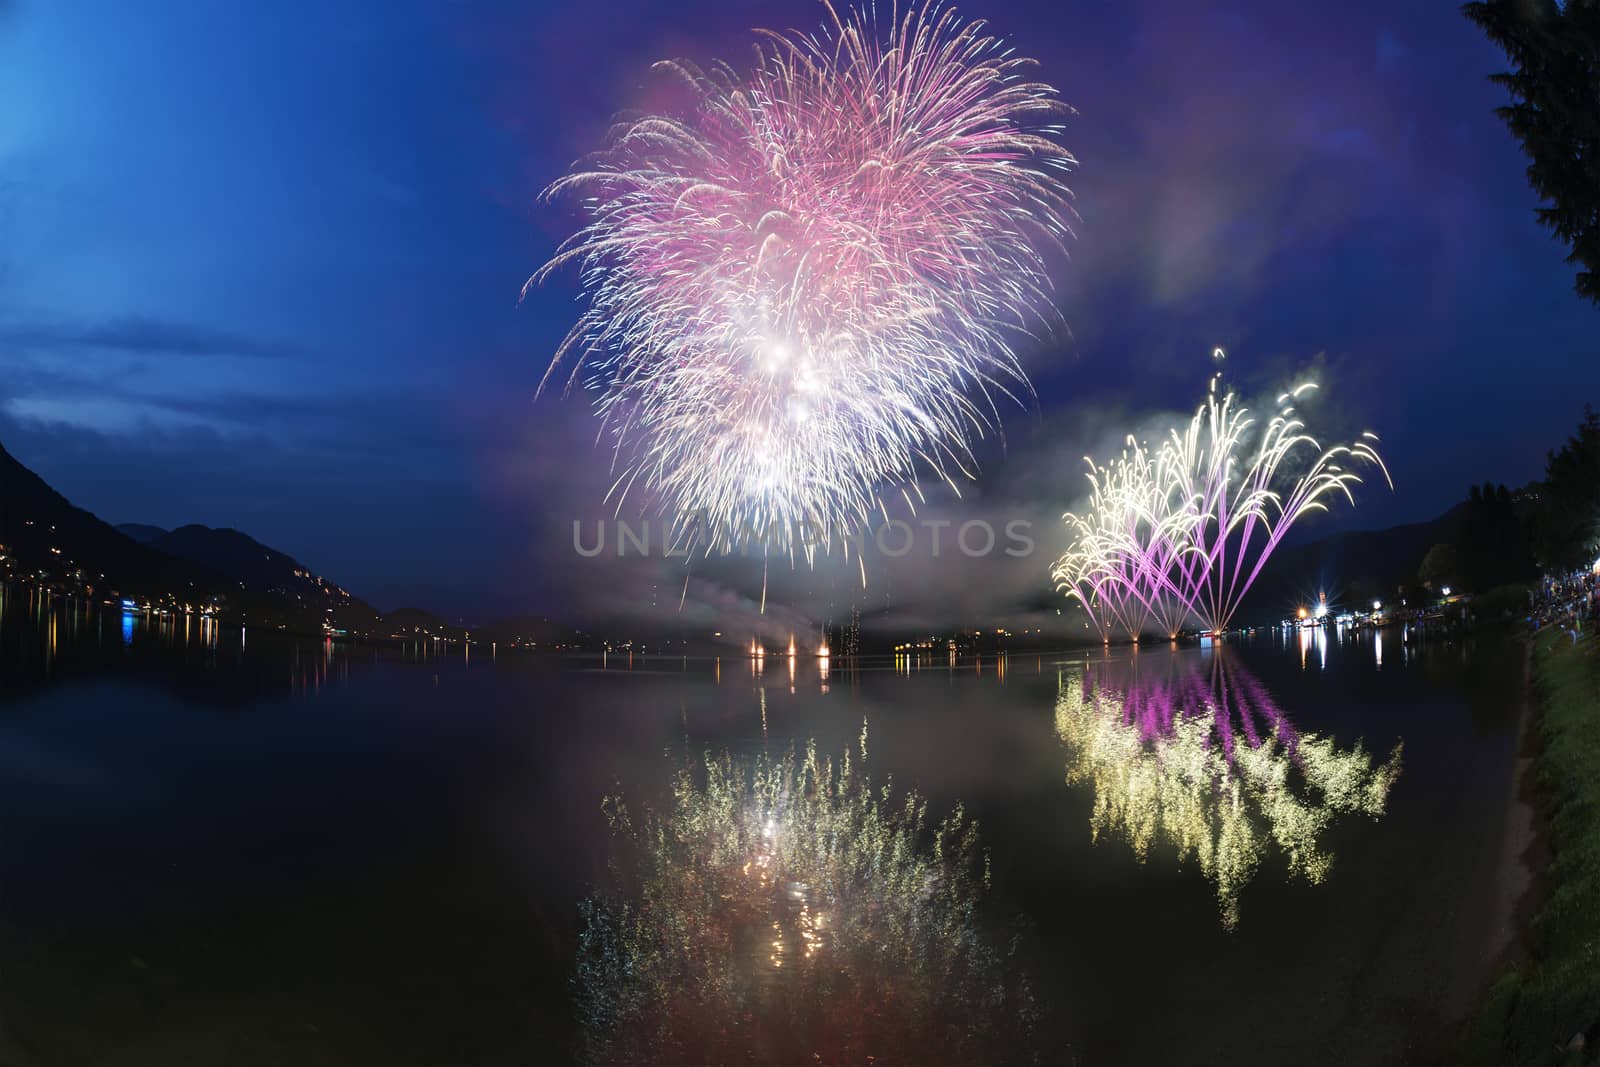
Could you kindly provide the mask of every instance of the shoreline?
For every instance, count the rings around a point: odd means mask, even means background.
[[[1491,982],[1528,956],[1530,924],[1542,900],[1542,881],[1550,861],[1549,843],[1538,806],[1536,766],[1538,753],[1537,712],[1534,671],[1534,641],[1524,637],[1523,682],[1515,745],[1515,756],[1496,879],[1496,892],[1486,957],[1488,964],[1487,982]]]
[[[1549,856],[1548,831],[1537,799],[1539,722],[1534,643],[1529,635],[1506,637],[1507,643],[1520,647],[1521,681],[1514,699],[1517,714],[1512,741],[1511,765],[1504,781],[1498,828],[1480,869],[1483,880],[1477,897],[1478,919],[1465,934],[1477,940],[1473,951],[1461,954],[1462,971],[1453,974],[1441,999],[1442,1030],[1434,1039],[1425,1062],[1457,1063],[1462,1057],[1463,1036],[1474,1026],[1497,983],[1516,973],[1532,952],[1532,921],[1542,901]]]
[[[1600,639],[1592,636],[1567,644],[1565,632],[1543,632],[1527,638],[1531,669],[1519,732],[1511,808],[1507,811],[1490,945],[1496,951],[1489,980],[1459,1026],[1451,1063],[1585,1062],[1600,1027],[1600,977],[1589,963],[1600,944],[1600,881],[1594,873],[1600,850],[1600,829],[1592,819],[1600,789],[1593,768],[1600,755]]]

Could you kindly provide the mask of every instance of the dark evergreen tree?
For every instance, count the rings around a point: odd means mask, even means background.
[[[1510,91],[1512,103],[1497,110],[1529,157],[1528,180],[1545,205],[1537,209],[1538,218],[1572,249],[1567,261],[1579,266],[1575,287],[1581,295],[1600,304],[1600,0],[1475,0],[1462,8],[1508,56],[1514,69],[1491,77]]]
[[[1486,482],[1481,486],[1471,487],[1460,531],[1460,561],[1468,582],[1474,590],[1481,592],[1498,585],[1530,581],[1537,571],[1522,521],[1509,491],[1505,486]]]
[[[1560,450],[1548,453],[1546,477],[1532,511],[1532,547],[1540,565],[1549,571],[1565,572],[1592,564],[1600,552],[1600,417],[1591,406],[1586,406],[1584,419]]]

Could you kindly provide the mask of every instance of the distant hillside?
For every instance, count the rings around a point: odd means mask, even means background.
[[[1345,607],[1391,596],[1401,585],[1415,585],[1421,562],[1431,545],[1456,541],[1465,505],[1459,505],[1435,519],[1376,531],[1346,531],[1304,544],[1283,546],[1270,558],[1236,616],[1236,622],[1250,624],[1270,623],[1281,619],[1321,591],[1327,591],[1331,602]]]
[[[380,628],[384,634],[397,637],[426,636],[438,636],[456,638],[463,636],[465,631],[462,627],[453,625],[431,612],[416,607],[405,607],[386,613],[380,618]]]
[[[337,585],[319,576],[290,556],[262,544],[240,531],[229,528],[214,529],[200,525],[187,525],[150,540],[150,547],[175,557],[201,564],[241,582],[245,588],[278,596],[295,598],[304,603],[334,608],[337,613],[354,612],[363,623],[377,619],[378,612]]]
[[[168,533],[153,527],[130,523],[132,535],[75,506],[0,447],[0,575],[46,583],[58,589],[101,598],[121,597],[171,606],[208,607],[265,624],[315,631],[328,619],[343,628],[367,630],[377,618],[375,610],[291,560],[236,531],[189,527]]]
[[[316,632],[326,623],[357,634],[372,636],[436,636],[458,640],[470,633],[474,641],[542,647],[593,642],[584,632],[540,616],[522,616],[469,628],[419,608],[403,608],[385,615],[297,560],[234,529],[188,525],[169,531],[149,524],[127,523],[114,527],[71,503],[0,446],[0,576],[47,584],[53,588],[100,599],[124,598],[170,607],[215,608],[225,614],[259,623]]]
[[[203,599],[230,594],[230,582],[218,573],[172,557],[139,544],[85,510],[77,508],[0,446],[0,540],[10,573],[18,577],[80,583],[102,589],[149,595],[167,593],[185,598]]]
[[[114,526],[116,530],[138,543],[143,544],[149,544],[157,538],[165,535],[168,531],[156,526],[136,523],[125,523]]]

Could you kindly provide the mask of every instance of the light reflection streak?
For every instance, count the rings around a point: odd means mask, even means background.
[[[1324,625],[1313,627],[1301,627],[1297,629],[1301,669],[1306,670],[1308,661],[1308,651],[1315,649],[1319,662],[1319,669],[1326,670],[1327,666],[1328,642],[1327,629]]]
[[[230,643],[222,643],[223,623],[207,610],[134,604],[130,601],[100,603],[71,593],[65,595],[0,583],[0,597],[9,615],[7,623],[20,619],[23,627],[8,626],[0,651],[22,677],[47,680],[66,670],[78,674],[111,668],[113,663],[185,664],[202,666],[208,671],[218,667],[241,668],[254,661],[247,657],[248,629],[238,627],[238,646],[231,645],[233,627],[228,628]],[[311,695],[348,676],[350,661],[346,647],[319,637],[314,647],[309,640],[286,636],[279,640],[290,643],[286,676],[270,668],[291,695]],[[315,646],[323,650],[314,663],[309,654]],[[116,661],[105,661],[106,653],[115,651]]]
[[[944,821],[930,822],[927,802],[915,793],[894,796],[867,776],[867,732],[864,725],[857,753],[822,760],[813,743],[785,758],[714,756],[678,772],[669,807],[636,815],[616,796],[603,805],[616,837],[611,884],[585,901],[575,984],[586,1059],[597,1062],[1010,1062],[1023,1056],[1037,1011],[1026,981],[1017,969],[1016,940],[994,939],[977,918],[989,888],[989,865],[973,822],[959,806]]]
[[[1273,844],[1283,855],[1290,875],[1320,884],[1334,861],[1322,838],[1337,816],[1357,813],[1378,819],[1401,769],[1401,745],[1380,765],[1359,743],[1341,750],[1331,738],[1297,731],[1263,686],[1221,648],[1204,662],[1173,657],[1164,665],[1106,661],[1062,673],[1056,709],[1056,731],[1068,748],[1067,782],[1093,787],[1091,834],[1095,842],[1112,835],[1126,840],[1142,863],[1157,844],[1175,850],[1180,863],[1193,860],[1215,885],[1224,925],[1232,929],[1239,919],[1239,895]]]

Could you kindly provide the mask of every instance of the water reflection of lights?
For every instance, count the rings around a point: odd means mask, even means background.
[[[116,600],[100,602],[79,595],[7,590],[0,582],[0,606],[10,605],[24,609],[11,617],[21,619],[41,653],[36,662],[45,679],[64,667],[74,671],[95,668],[103,655],[116,650],[118,657],[150,663],[203,663],[207,669],[240,667],[252,662],[245,657],[250,643],[247,628],[223,622],[207,608],[167,607]],[[319,693],[324,687],[348,677],[350,662],[347,645],[283,637],[277,643],[285,652],[283,673],[273,672],[272,686],[283,684],[292,695]],[[19,631],[8,627],[13,638]]]
[[[1303,671],[1307,668],[1309,652],[1314,648],[1318,656],[1319,668],[1325,670],[1327,666],[1328,644],[1328,628],[1323,625],[1313,627],[1302,627],[1297,630],[1297,638],[1300,655],[1300,664]]]
[[[1333,863],[1321,839],[1338,815],[1356,813],[1379,818],[1400,768],[1400,746],[1380,765],[1360,745],[1341,750],[1331,739],[1297,731],[1259,682],[1222,650],[1201,663],[1175,656],[1165,665],[1108,662],[1062,674],[1056,710],[1057,733],[1068,747],[1067,781],[1093,787],[1092,837],[1124,837],[1142,862],[1158,841],[1175,850],[1181,863],[1193,859],[1216,888],[1225,926],[1238,923],[1238,894],[1256,872],[1268,848],[1275,844],[1284,855],[1290,874],[1319,884]]]
[[[857,751],[836,760],[819,758],[814,745],[784,759],[708,757],[702,766],[679,771],[669,808],[637,817],[613,796],[604,805],[619,844],[615,883],[586,901],[575,984],[587,1058],[601,1062],[869,1061],[964,1062],[1017,1059],[1024,1051],[1035,1007],[1006,939],[990,937],[976,919],[990,880],[974,824],[960,808],[943,821],[929,822],[926,802],[915,794],[896,797],[868,780],[865,729]]]

